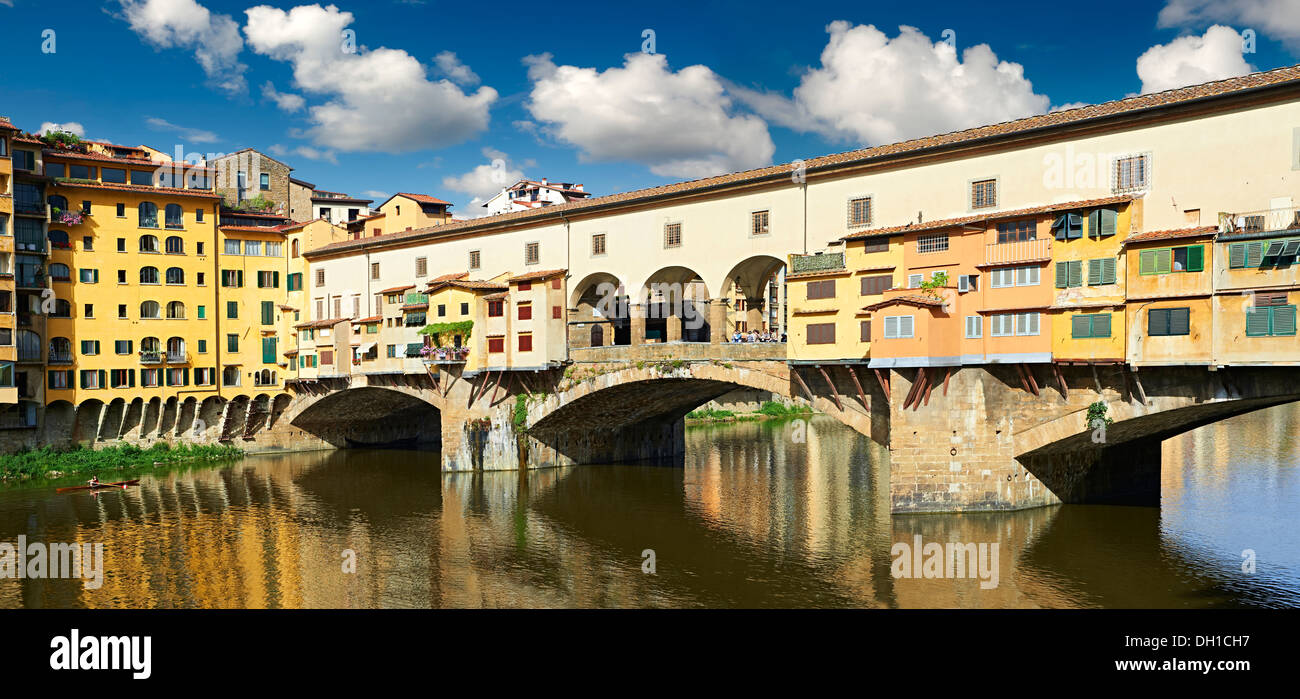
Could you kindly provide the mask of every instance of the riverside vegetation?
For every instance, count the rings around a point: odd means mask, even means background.
[[[738,413],[733,411],[707,408],[698,409],[687,414],[686,418],[687,422],[719,422],[742,421],[789,417],[801,415],[810,415],[813,411],[809,406],[789,405],[774,401],[765,401],[756,412],[746,413]]]
[[[36,478],[56,478],[66,475],[99,473],[153,468],[162,465],[176,465],[207,461],[216,461],[240,457],[245,453],[237,447],[225,445],[184,445],[173,447],[166,443],[158,443],[146,448],[128,444],[94,449],[83,446],[62,450],[46,447],[0,456],[0,480],[26,480]]]

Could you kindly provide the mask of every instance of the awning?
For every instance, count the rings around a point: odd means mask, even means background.
[[[372,349],[376,347],[377,343],[375,342],[371,342],[360,345],[359,352],[362,354],[368,353]]]

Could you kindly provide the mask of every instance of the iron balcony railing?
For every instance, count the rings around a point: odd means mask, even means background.
[[[1300,208],[1287,207],[1234,213],[1220,213],[1219,228],[1221,233],[1256,233],[1293,230],[1300,229]]]
[[[49,364],[71,364],[73,361],[73,354],[69,351],[55,351],[51,350],[47,360]]]
[[[1046,259],[1050,258],[1051,238],[1043,238],[1008,242],[987,244],[985,264],[989,265]]]
[[[159,351],[141,351],[139,354],[141,364],[161,364],[163,360],[163,353]]]
[[[165,358],[167,364],[184,364],[188,362],[188,356],[186,352],[182,351],[178,352],[168,351]]]

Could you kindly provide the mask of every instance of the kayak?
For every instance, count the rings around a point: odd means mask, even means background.
[[[112,483],[101,483],[97,485],[88,485],[65,487],[56,489],[56,493],[62,493],[89,490],[97,490],[115,488],[126,489],[127,486],[138,485],[139,479]]]

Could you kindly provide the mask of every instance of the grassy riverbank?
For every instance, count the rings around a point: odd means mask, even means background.
[[[812,414],[812,409],[806,406],[794,405],[788,405],[773,401],[767,401],[755,412],[738,412],[705,408],[693,411],[686,416],[686,423],[729,422],[759,420],[773,418],[784,418]]]
[[[173,447],[165,443],[159,443],[147,448],[131,445],[111,446],[99,449],[92,449],[83,446],[67,450],[57,450],[46,447],[0,456],[0,480],[8,481],[41,478],[57,478],[68,475],[97,475],[113,472],[148,469],[161,465],[177,465],[237,458],[245,453],[237,447],[222,445],[184,445]]]

